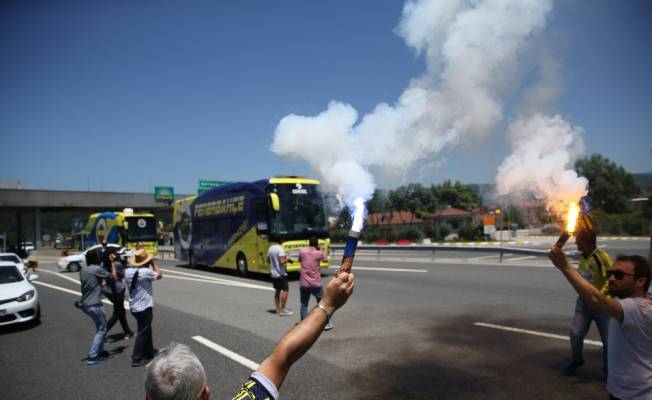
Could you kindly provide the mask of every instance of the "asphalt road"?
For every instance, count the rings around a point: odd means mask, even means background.
[[[476,259],[490,254],[456,252],[433,262],[426,257],[416,260],[374,259],[374,255],[360,255],[354,266],[357,281],[354,296],[332,319],[336,329],[324,333],[314,347],[293,367],[281,391],[282,398],[355,399],[395,398],[406,399],[503,399],[537,397],[560,399],[588,399],[605,398],[600,345],[586,344],[586,366],[574,377],[564,377],[559,372],[570,356],[567,334],[576,296],[561,275],[542,258],[507,261],[521,256],[506,256],[503,264],[493,259]],[[161,261],[166,278],[155,283],[154,345],[161,348],[173,340],[187,344],[196,352],[206,368],[215,399],[230,399],[252,370],[193,339],[199,335],[258,364],[272,351],[276,341],[292,327],[299,317],[277,317],[268,311],[273,308],[271,285],[265,277],[240,278],[222,270],[192,269],[171,261]],[[38,282],[56,287],[38,285],[43,315],[41,325],[0,329],[0,385],[3,399],[68,399],[143,398],[143,368],[130,368],[131,341],[119,341],[106,346],[116,353],[114,359],[98,366],[87,367],[83,362],[94,331],[91,320],[71,305],[77,296],[56,288],[79,291],[78,273],[58,274],[54,263],[41,263]],[[291,281],[289,306],[298,314],[298,280]],[[648,241],[631,246],[637,251],[647,252]],[[593,327],[588,339],[599,340]],[[120,333],[120,327],[114,327],[111,333]],[[129,316],[133,329],[136,321]]]

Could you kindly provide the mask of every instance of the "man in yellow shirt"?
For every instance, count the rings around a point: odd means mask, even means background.
[[[572,353],[571,363],[563,369],[564,375],[572,375],[578,368],[584,364],[583,351],[583,342],[592,321],[594,321],[599,331],[603,345],[603,372],[607,374],[607,339],[609,323],[609,316],[590,309],[582,299],[578,296],[570,332],[570,338]],[[608,296],[608,280],[607,271],[613,263],[610,257],[604,250],[596,247],[596,236],[593,230],[584,228],[578,231],[576,238],[577,249],[581,253],[578,271],[582,277],[590,283],[603,294]]]

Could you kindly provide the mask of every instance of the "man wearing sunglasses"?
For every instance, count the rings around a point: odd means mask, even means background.
[[[555,266],[561,271],[589,308],[610,316],[609,327],[608,377],[607,386],[611,400],[652,400],[652,298],[647,293],[652,275],[650,266],[645,258],[640,256],[619,256],[607,272],[609,292],[614,298],[606,296],[582,277],[576,269],[572,267],[565,254],[554,245],[549,251],[549,257]]]

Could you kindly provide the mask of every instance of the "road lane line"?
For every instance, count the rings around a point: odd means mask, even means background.
[[[497,254],[492,254],[494,255],[475,257],[463,259],[466,261],[478,261],[486,259],[495,258],[497,258],[501,255]]]
[[[193,336],[192,339],[219,353],[244,366],[254,371],[255,371],[259,368],[259,364],[240,355],[205,338],[201,336]]]
[[[508,262],[525,260],[537,258],[537,256],[534,256],[533,255],[529,256],[518,257],[514,258],[506,259],[504,261]]]
[[[265,290],[275,290],[267,286],[264,286],[256,284],[225,279],[196,274],[173,270],[165,269],[161,268],[161,271],[168,273],[183,275],[201,279],[205,281],[211,281],[228,285],[250,288]],[[168,277],[173,277],[170,275],[164,275]]]
[[[226,282],[216,281],[207,279],[203,279],[190,277],[169,275],[165,275],[165,278],[171,279],[175,279],[191,281],[221,285],[239,287],[254,289],[269,291],[274,291],[273,288],[256,285],[242,283]]]
[[[69,281],[73,282],[77,284],[80,284],[80,281],[70,277],[66,276],[61,273],[51,271],[42,269],[40,269],[39,272],[44,272],[58,276]]]
[[[565,336],[559,335],[536,331],[528,330],[517,328],[492,324],[480,322],[475,322],[474,325],[477,326],[495,329],[507,331],[511,332],[522,333],[537,336],[555,339],[569,341],[569,337]],[[602,347],[602,343],[600,341],[588,340],[584,339],[584,343],[600,347]]]
[[[42,286],[61,291],[67,293],[79,296],[81,296],[81,293],[76,291],[61,287],[43,282],[37,281],[33,281],[30,283]],[[100,300],[105,304],[110,305],[112,305],[112,303],[105,299]]]
[[[254,283],[241,282],[228,279],[221,278],[217,278],[210,276],[203,275],[173,270],[174,269],[161,268],[161,271],[170,273],[175,274],[184,275],[211,281],[224,283],[227,284],[231,284],[255,289],[272,290],[267,286],[258,285]]]
[[[419,269],[414,269],[392,268],[388,268],[370,267],[366,267],[356,266],[355,269],[358,270],[382,271],[393,272],[404,272],[421,273],[425,273],[429,272],[427,270]],[[332,265],[328,268],[333,269],[339,269],[340,267],[341,266]]]

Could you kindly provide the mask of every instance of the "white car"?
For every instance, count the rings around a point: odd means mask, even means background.
[[[85,266],[85,253],[93,249],[99,248],[103,247],[99,244],[90,247],[83,252],[78,253],[67,256],[60,259],[57,263],[60,269],[72,272],[76,272],[80,270],[81,266]],[[108,243],[107,247],[116,249],[116,252],[123,254],[128,257],[130,256],[132,250],[128,250],[116,244]]]
[[[26,267],[23,262],[23,261],[17,254],[13,253],[0,253],[0,261],[6,261],[15,263],[18,267],[21,272],[25,277],[25,278],[29,278],[30,274],[29,270]]]
[[[37,274],[31,274],[28,279],[23,275],[15,263],[7,261],[0,261],[0,326],[31,321],[35,322],[40,320],[40,307],[37,289],[29,282],[38,279]]]

